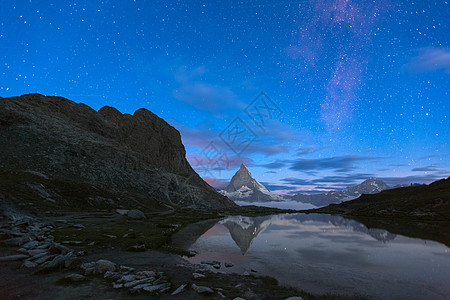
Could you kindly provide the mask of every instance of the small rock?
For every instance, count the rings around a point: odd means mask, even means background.
[[[297,296],[293,297],[286,298],[283,300],[303,300],[303,298],[299,296]]]
[[[149,278],[146,278],[129,282],[128,282],[124,284],[124,287],[129,288],[136,287],[134,286],[145,284],[149,284],[151,283],[156,279],[153,277]]]
[[[191,287],[193,290],[199,294],[213,294],[214,292],[211,288],[204,286],[197,286],[196,284],[192,284]]]
[[[117,282],[119,283],[128,282],[134,281],[136,280],[136,276],[134,275],[126,275],[122,276]]]
[[[100,259],[102,260],[98,260],[95,264],[95,269],[94,273],[97,274],[103,274],[108,271],[115,271],[116,269],[116,264],[108,260]]]
[[[116,212],[119,214],[123,216],[127,215],[127,214],[129,210],[123,209],[116,209]]]
[[[24,248],[20,248],[16,251],[23,254],[28,254],[28,250]]]
[[[92,268],[95,268],[96,263],[94,262],[88,262],[86,263],[82,263],[80,266],[80,268],[84,270]]]
[[[28,254],[31,256],[34,256],[45,253],[46,254],[50,254],[48,253],[50,252],[45,249],[34,249],[32,250],[28,250]]]
[[[95,271],[95,268],[93,267],[91,268],[89,268],[85,269],[84,275],[86,276],[93,275]]]
[[[233,300],[245,300],[245,298],[238,297],[234,297],[236,298],[233,298]]]
[[[105,234],[103,235],[109,238],[117,238],[117,236],[113,235]]]
[[[137,252],[141,252],[146,251],[146,245],[144,244],[140,244],[142,245],[134,245],[129,248],[129,250],[131,250]]]
[[[35,263],[39,265],[44,263],[52,259],[54,259],[55,256],[53,255],[48,255],[44,253],[39,255],[32,257],[28,260],[34,260],[34,264]]]
[[[65,263],[65,268],[69,269],[70,270],[75,269],[80,267],[83,262],[82,258],[74,257],[72,258],[68,258],[70,259],[65,260],[64,265]]]
[[[16,255],[12,255],[1,257],[0,258],[0,262],[14,261],[21,260],[22,260],[29,257],[28,255],[22,254],[18,254]]]
[[[144,219],[146,219],[146,217],[144,213],[141,211],[136,209],[134,210],[130,210],[127,212],[127,216],[130,218],[139,220]]]
[[[221,299],[226,299],[226,296],[220,291],[217,292],[217,293],[219,297],[223,298]]]
[[[134,268],[122,265],[119,267],[119,270],[122,272],[131,272],[135,270]]]
[[[45,262],[46,263],[42,264],[36,272],[37,273],[47,272],[52,271],[59,268],[64,266],[64,264],[65,260],[70,258],[72,255],[71,251],[70,253],[69,253],[65,255],[59,255],[53,258],[53,260]]]
[[[31,249],[35,248],[39,246],[39,242],[35,241],[32,241],[25,243],[22,247],[29,250],[30,249]]]
[[[33,268],[37,266],[37,264],[27,260],[25,260],[21,267],[24,268],[24,267],[27,268]]]
[[[123,284],[120,284],[114,283],[113,286],[114,289],[118,289],[123,288]]]
[[[234,264],[228,262],[224,264],[226,268],[229,268],[234,266]]]
[[[161,283],[163,284],[155,285],[149,285],[145,287],[143,287],[143,290],[149,292],[154,292],[156,291],[163,292],[169,289],[170,289],[171,284],[169,283]]]
[[[62,241],[62,244],[67,244],[78,245],[82,243],[81,241],[70,241],[66,240],[68,241]]]
[[[81,224],[72,224],[73,227],[78,228],[85,228],[85,226]]]
[[[21,246],[26,243],[30,241],[30,238],[28,237],[14,237],[16,238],[12,238],[4,240],[1,242],[7,245],[16,246]]]
[[[105,275],[103,276],[105,279],[112,278],[116,277],[118,274],[118,273],[111,271],[107,271],[103,274]]]
[[[192,273],[193,277],[196,279],[200,278],[204,278],[207,277],[203,274],[199,273]]]
[[[156,273],[153,271],[138,271],[137,273],[136,271],[136,276],[138,279],[142,279],[148,277],[156,277]]]
[[[70,274],[66,276],[65,275],[64,279],[69,280],[75,282],[77,282],[82,281],[86,279],[86,277],[80,274]]]
[[[185,284],[183,284],[179,286],[175,291],[170,294],[172,295],[176,295],[181,293],[184,292],[187,285]]]

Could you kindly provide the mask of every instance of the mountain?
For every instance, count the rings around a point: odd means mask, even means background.
[[[365,194],[357,199],[339,204],[334,204],[310,211],[316,212],[336,214],[352,216],[375,217],[400,218],[422,220],[441,220],[450,221],[450,177],[432,183],[428,185],[421,185],[385,190],[377,194]]]
[[[357,198],[363,194],[375,194],[380,192],[389,188],[389,186],[381,180],[374,178],[370,178],[359,184],[353,187],[349,187],[345,190],[341,191],[332,191],[325,194],[315,194],[311,195],[303,194],[298,194],[290,197],[292,200],[305,203],[310,203],[316,206],[324,206],[335,203],[340,203],[344,201],[352,200]]]
[[[280,197],[269,192],[269,190],[256,180],[254,179],[249,171],[244,164],[241,164],[240,168],[235,174],[232,178],[228,186],[224,190],[220,191],[221,194],[235,201],[256,202],[264,202],[278,200],[280,199]]]
[[[191,167],[185,157],[186,153],[178,131],[149,110],[142,108],[135,111],[133,115],[120,113],[116,108],[106,106],[97,111],[82,103],[77,103],[61,97],[50,97],[37,94],[20,95],[20,97],[0,98],[0,178],[2,182],[0,192],[11,196],[21,190],[23,198],[34,192],[40,197],[57,205],[93,205],[120,206],[120,201],[127,201],[141,205],[152,204],[162,206],[177,206],[195,208],[219,208],[236,206],[233,202],[218,193],[202,179]]]

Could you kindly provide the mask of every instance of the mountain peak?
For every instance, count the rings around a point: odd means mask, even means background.
[[[278,199],[277,196],[270,193],[268,189],[252,177],[250,172],[244,164],[241,164],[239,169],[234,175],[231,180],[229,184],[221,193],[226,196],[233,200],[256,201],[270,201]]]

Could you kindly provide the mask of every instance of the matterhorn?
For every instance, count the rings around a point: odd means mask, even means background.
[[[256,202],[265,202],[272,201],[281,200],[281,197],[273,194],[263,185],[253,178],[251,174],[244,164],[241,164],[240,168],[235,174],[232,178],[228,186],[224,190],[220,191],[220,193],[235,201]]]

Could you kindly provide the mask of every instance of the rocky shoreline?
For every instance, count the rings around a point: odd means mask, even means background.
[[[280,287],[274,279],[253,276],[249,274],[243,275],[219,273],[210,271],[210,269],[230,266],[225,262],[203,262],[197,265],[190,264],[178,255],[152,250],[141,252],[129,252],[118,249],[112,249],[108,251],[84,250],[77,241],[56,241],[52,233],[60,223],[71,226],[82,232],[84,225],[60,220],[47,220],[10,210],[3,213],[0,223],[0,276],[1,280],[0,289],[3,299],[46,299],[54,297],[69,299],[77,299],[94,296],[112,298],[127,298],[138,299],[142,298],[169,299],[195,299],[207,297],[209,299],[287,299],[301,299],[309,294],[290,288]]]

